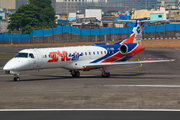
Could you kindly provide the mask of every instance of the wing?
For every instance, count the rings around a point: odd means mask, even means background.
[[[138,64],[143,63],[149,63],[164,62],[172,62],[176,60],[174,59],[170,60],[159,60],[145,61],[140,61],[126,62],[115,62],[101,63],[93,63],[87,64],[82,67],[87,68],[95,68],[98,67],[96,68],[106,66],[120,65],[131,64],[135,64],[140,63]]]

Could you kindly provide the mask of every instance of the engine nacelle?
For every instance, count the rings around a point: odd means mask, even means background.
[[[138,43],[128,43],[121,45],[119,49],[119,50],[121,53],[122,54],[128,56],[132,56],[138,54],[143,51],[144,51],[145,47],[142,45]]]

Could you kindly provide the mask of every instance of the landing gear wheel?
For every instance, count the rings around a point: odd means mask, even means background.
[[[76,77],[80,77],[80,72],[78,70],[76,73]]]
[[[14,77],[14,81],[20,81],[20,78],[18,77]]]
[[[16,78],[19,83],[20,79],[20,78],[18,77]]]
[[[111,77],[110,76],[110,73],[102,73],[102,77],[107,78]]]
[[[17,77],[14,77],[14,81],[17,81]]]
[[[78,71],[72,71],[71,73],[72,77],[80,77],[80,72]]]
[[[20,81],[20,79],[19,74],[14,74],[14,81]]]

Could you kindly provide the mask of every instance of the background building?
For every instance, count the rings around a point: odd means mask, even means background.
[[[110,10],[121,11],[125,11],[129,8],[125,7],[123,7],[122,4],[112,3],[112,1],[110,0],[56,0],[56,13],[59,14],[67,14],[71,12],[81,11],[79,12],[84,13],[85,13],[85,9],[102,9],[102,11],[106,12]]]
[[[8,9],[16,9],[16,4],[15,6],[16,2],[15,4],[16,0],[0,0],[0,8],[4,9],[5,7],[7,9],[8,6]]]
[[[10,12],[14,12],[16,8],[16,0],[0,0],[0,8],[2,8],[4,12],[5,11],[8,12],[6,11]],[[7,10],[7,8],[8,8],[8,9]]]
[[[27,4],[28,2],[28,0],[13,0],[17,2],[15,2],[16,4],[16,9],[17,9],[23,4]],[[51,4],[55,10],[56,0],[51,0],[52,2],[52,4]]]
[[[148,9],[150,10],[146,9],[142,9],[138,10],[134,10],[132,15],[131,18],[132,19],[137,19],[150,18],[150,14],[154,11],[156,10],[154,9]]]
[[[153,20],[166,20],[167,18],[168,13],[169,15],[169,11],[166,11],[165,7],[160,7],[160,9],[156,11],[153,11],[151,14],[151,15],[150,19]]]
[[[178,2],[179,4],[180,0],[157,0],[157,6],[161,6],[161,2],[164,1],[164,7],[168,8],[167,7],[169,6],[174,9],[175,8],[179,7],[178,6]]]
[[[172,19],[176,20],[180,20],[180,10],[171,10],[170,12],[172,13],[170,14]]]
[[[155,7],[156,5],[157,7],[157,0],[117,0],[115,1],[120,1],[122,4],[123,5],[129,8],[130,9],[150,9]]]
[[[17,9],[23,4],[27,4],[28,0],[15,0],[16,5],[16,9]]]

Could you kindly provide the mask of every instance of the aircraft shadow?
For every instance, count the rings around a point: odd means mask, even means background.
[[[69,75],[62,75],[64,76],[58,75],[33,75],[38,77],[42,77],[44,78],[30,79],[32,78],[28,79],[23,79],[19,81],[39,81],[43,80],[41,81],[52,80],[59,80],[57,79],[61,80],[59,79],[63,80],[70,79],[75,80],[79,79],[92,78],[108,79],[112,78],[114,79],[118,78],[116,79],[122,78],[126,78],[134,76],[140,76],[144,74],[145,73],[137,73],[133,74],[123,74],[125,75],[121,74],[111,74],[110,78],[102,78],[102,77],[101,75],[87,76],[89,75],[85,76],[87,75],[80,76],[79,78],[72,78],[72,77],[71,75],[67,76]],[[8,81],[11,82],[15,82],[13,81]]]
[[[80,79],[78,80],[87,79],[95,78],[104,79],[168,79],[170,78],[163,77],[159,77],[153,76],[155,77],[151,76],[151,77],[142,76],[147,74],[143,73],[132,73],[130,74],[111,74],[110,78],[102,78],[102,76],[101,75],[87,76],[89,75],[85,76],[87,75],[80,76],[79,78],[72,78],[72,76],[70,75],[62,75],[64,76],[60,75],[33,75],[38,77],[42,77],[44,78],[30,79],[32,78],[26,79],[19,80],[22,82],[23,81],[39,81],[54,80],[66,80],[70,79],[71,80],[75,80]],[[15,82],[13,81],[7,81],[10,82]]]

